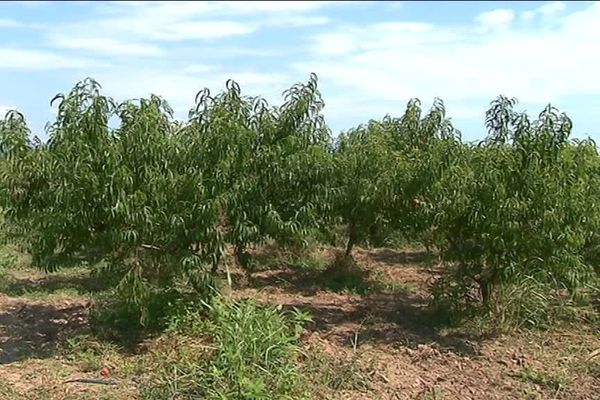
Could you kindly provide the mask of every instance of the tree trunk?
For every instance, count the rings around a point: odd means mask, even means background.
[[[354,246],[357,238],[356,231],[354,224],[350,224],[349,226],[348,233],[348,240],[345,253],[346,256],[350,256]]]
[[[500,304],[498,304],[498,288],[499,286],[497,280],[493,278],[484,279],[479,281],[480,291],[482,298],[483,305],[486,309],[490,310],[495,313],[499,310]]]
[[[221,257],[222,256],[220,250],[213,258],[212,266],[211,270],[211,274],[215,275],[217,272]]]
[[[236,260],[241,267],[246,271],[248,267],[247,256],[244,251],[245,247],[245,246],[241,244],[237,244],[235,248],[235,254]]]
[[[480,285],[480,291],[482,298],[482,300],[484,307],[488,308],[490,303],[491,295],[491,285],[487,282],[482,282],[478,285]]]

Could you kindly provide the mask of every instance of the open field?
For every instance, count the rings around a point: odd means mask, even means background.
[[[355,259],[365,274],[345,281],[331,279],[322,269],[333,258],[331,249],[320,249],[310,257],[310,268],[282,268],[276,263],[286,261],[283,255],[266,255],[263,261],[269,269],[256,271],[248,278],[240,272],[233,270],[234,282],[245,282],[223,292],[225,296],[240,299],[254,299],[260,303],[298,309],[310,313],[313,321],[307,323],[300,340],[301,351],[297,361],[303,375],[310,383],[310,398],[345,399],[595,399],[600,391],[600,336],[597,327],[580,322],[562,325],[545,331],[526,330],[494,335],[475,324],[463,324],[461,329],[441,324],[428,310],[428,285],[436,272],[436,259],[419,250],[356,249]],[[146,390],[155,381],[159,365],[172,363],[173,368],[188,358],[178,352],[197,349],[201,344],[195,338],[171,332],[149,335],[127,344],[111,341],[101,336],[90,318],[95,299],[109,288],[81,268],[46,274],[27,266],[27,258],[12,258],[20,267],[4,268],[1,283],[0,308],[0,399],[152,399]],[[116,384],[112,385],[68,381],[76,379],[94,379]],[[105,367],[111,371],[110,378],[101,377],[100,370]]]

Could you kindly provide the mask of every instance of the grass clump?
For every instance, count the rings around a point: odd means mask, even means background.
[[[313,387],[318,388],[319,393],[312,393],[315,398],[322,398],[324,394],[320,391],[325,388],[331,391],[354,391],[367,392],[371,387],[372,376],[374,371],[374,367],[364,364],[360,353],[353,353],[351,357],[346,357],[338,358],[318,350],[314,350],[307,353],[304,361],[302,367],[303,372],[309,379],[313,383]]]
[[[205,309],[193,311],[173,318],[168,333],[177,343],[166,351],[157,352],[153,362],[154,373],[144,395],[144,399],[238,399],[243,400],[266,399],[297,399],[306,398],[302,377],[296,362],[299,351],[298,343],[302,330],[303,323],[311,318],[297,310],[287,314],[279,307],[262,307],[250,301],[239,302],[218,298],[210,305],[206,304]]]
[[[497,289],[494,299],[487,307],[483,307],[478,301],[476,291],[472,290],[461,300],[457,300],[459,294],[466,291],[460,285],[448,286],[448,282],[443,279],[438,280],[434,286],[434,294],[433,311],[442,323],[454,326],[461,326],[467,330],[476,331],[480,334],[489,335],[513,332],[520,329],[535,330],[550,330],[565,324],[573,325],[595,323],[598,319],[598,313],[593,304],[593,294],[598,292],[596,282],[574,293],[570,293],[564,288],[539,280],[532,276],[523,275]]]
[[[525,382],[528,382],[547,390],[551,390],[555,392],[561,389],[568,387],[573,383],[570,377],[563,371],[553,373],[542,371],[530,367],[526,367],[518,374],[518,378]]]
[[[285,247],[273,245],[263,247],[265,248],[253,255],[251,262],[253,271],[270,270],[284,269],[306,271],[320,271],[325,270],[329,261],[327,256],[321,251],[318,245],[311,247]]]

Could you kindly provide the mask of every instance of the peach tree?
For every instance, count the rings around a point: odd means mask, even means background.
[[[593,277],[594,259],[589,250],[596,243],[598,223],[597,209],[600,199],[597,194],[598,178],[598,157],[595,145],[589,141],[570,141],[571,122],[566,115],[549,106],[532,122],[526,114],[514,112],[515,100],[499,97],[487,113],[488,138],[478,145],[472,145],[459,156],[433,190],[428,202],[433,205],[433,221],[442,255],[448,266],[443,277],[438,283],[437,294],[438,300],[449,299],[456,304],[463,304],[470,298],[482,301],[487,308],[499,306],[499,296],[506,285],[528,278],[574,293]]]

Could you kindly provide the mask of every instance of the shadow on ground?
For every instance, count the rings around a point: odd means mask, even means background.
[[[288,309],[298,308],[311,314],[314,322],[307,327],[310,331],[344,346],[354,346],[355,342],[364,343],[384,343],[389,345],[416,348],[420,345],[433,345],[441,349],[461,355],[474,356],[480,354],[480,345],[487,337],[454,333],[445,333],[447,326],[439,316],[433,313],[429,306],[430,298],[424,287],[410,294],[405,291],[385,292],[366,274],[361,282],[353,281],[361,288],[367,285],[366,290],[354,291],[331,292],[331,284],[321,272],[310,272],[294,270],[274,270],[257,273],[247,282],[253,296],[266,297],[268,302],[277,303]],[[379,249],[375,251],[361,251],[360,258],[366,257],[373,261],[399,270],[406,269],[408,274],[413,274],[415,269],[426,275],[437,258],[425,252],[399,252],[387,249]],[[401,280],[397,283],[402,283],[402,273],[394,274]]]
[[[236,289],[247,287],[258,289],[272,287],[278,287],[285,288],[286,292],[308,295],[313,295],[322,290],[331,290],[335,292],[342,292],[347,291],[358,294],[368,294],[389,292],[376,276],[376,272],[391,271],[401,278],[396,282],[400,284],[412,283],[413,279],[402,280],[403,270],[410,270],[422,276],[427,276],[436,269],[432,267],[437,263],[437,256],[423,251],[409,252],[402,252],[389,249],[365,250],[361,249],[355,256],[357,268],[352,268],[341,271],[327,268],[323,270],[288,268],[284,265],[279,267],[258,271],[248,277],[245,273],[237,271],[233,273],[233,284]],[[332,257],[328,264],[330,265],[334,262]],[[375,261],[377,266],[372,265]]]
[[[89,333],[95,328],[90,322],[90,314],[94,303],[88,299],[89,295],[98,294],[112,287],[110,279],[91,276],[87,270],[65,270],[41,275],[37,270],[30,277],[12,276],[5,277],[0,292],[0,365],[19,361],[29,358],[47,358],[55,356],[68,337],[78,334]]]
[[[30,293],[40,292],[43,293],[52,293],[60,291],[75,291],[81,294],[94,293],[106,290],[112,285],[108,280],[84,275],[70,275],[48,274],[39,279],[25,278],[22,279],[14,278],[2,288],[2,292],[10,296],[21,296]]]
[[[58,304],[38,301],[34,302],[23,299],[17,299],[0,296],[0,364],[7,364],[29,358],[46,358],[54,356],[57,352],[59,344],[71,335],[83,332],[87,329],[87,315],[90,304],[83,301],[62,302]]]
[[[438,255],[425,251],[398,251],[386,248],[382,248],[380,249],[363,251],[364,254],[374,261],[384,264],[396,266],[409,265],[421,265],[423,266],[432,264],[438,260]]]
[[[441,349],[465,356],[480,355],[479,347],[484,338],[480,336],[460,334],[441,334],[445,325],[430,311],[424,299],[406,296],[376,294],[354,299],[338,299],[320,302],[301,299],[294,300],[281,304],[288,309],[297,308],[309,312],[313,317],[313,322],[307,329],[344,346],[354,346],[356,341],[360,344],[368,343],[377,344],[383,343],[398,347],[416,348],[420,345],[436,345]]]

